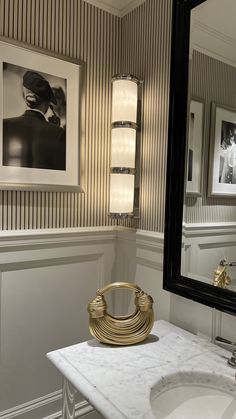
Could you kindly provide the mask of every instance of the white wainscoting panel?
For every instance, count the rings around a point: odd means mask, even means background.
[[[61,394],[62,380],[60,375],[44,355],[49,351],[89,339],[88,324],[87,303],[95,297],[95,293],[98,288],[114,280],[115,248],[116,232],[109,228],[101,228],[61,230],[35,232],[13,233],[2,233],[0,242],[1,296],[0,314],[1,313],[0,414],[1,419],[19,418],[23,419],[36,419],[60,417],[54,412],[59,412],[61,407]],[[91,411],[91,407],[84,404],[83,398],[79,395],[78,400],[78,416],[89,414],[88,419],[98,417]]]
[[[236,341],[236,318],[180,296],[167,292],[162,289],[163,274],[163,253],[164,235],[160,233],[140,230],[136,231],[128,230],[118,231],[117,238],[117,245],[116,272],[117,280],[129,280],[135,282],[152,295],[154,299],[155,318],[169,320],[174,324],[188,330],[193,333],[203,335],[210,340],[218,334],[232,340]],[[207,260],[215,268],[217,264],[219,256],[217,249],[222,250],[220,245],[216,247],[214,243],[221,242],[221,238],[227,240],[234,241],[235,229],[235,224],[229,223],[209,223],[205,224],[192,224],[187,226],[189,244],[190,248],[194,239],[201,237],[200,243],[212,243],[209,248],[212,254],[207,256],[204,252],[208,250],[201,250],[203,259],[207,267]],[[124,296],[124,291],[123,296],[115,300],[118,313],[125,313],[128,307],[133,304],[133,295]],[[234,255],[229,253],[225,256],[230,257]],[[216,265],[213,264],[211,259],[215,259]],[[120,301],[123,306],[121,311]]]
[[[163,277],[163,243],[164,235],[161,233],[157,233],[146,231],[136,230],[130,230],[118,230],[117,239],[117,269],[116,276],[118,281],[127,281],[135,283],[141,287],[144,291],[149,293],[154,298],[154,304],[155,318],[169,320],[170,304],[170,294],[162,289]],[[116,306],[116,313],[120,314],[120,310],[124,313],[133,311],[134,303],[134,297],[133,293],[123,291],[122,295],[115,300]],[[123,304],[122,309],[119,304],[120,300]]]
[[[201,333],[211,339],[216,333],[236,341],[235,317],[220,313],[212,309],[170,293],[162,289],[163,275],[163,234],[123,228],[102,227],[98,228],[13,232],[2,232],[0,238],[0,313],[1,317],[0,330],[1,345],[0,380],[0,419],[60,419],[62,379],[60,375],[45,357],[45,353],[54,349],[89,339],[88,326],[87,303],[94,297],[97,288],[114,281],[126,281],[136,283],[153,296],[156,319],[165,319],[194,333]],[[134,308],[134,293],[123,291],[114,291],[110,301],[107,294],[110,313],[125,314]],[[76,416],[88,419],[98,419],[102,417],[78,393]],[[219,228],[213,235],[213,230],[205,229],[205,240],[219,240]],[[191,234],[196,238],[196,228]]]

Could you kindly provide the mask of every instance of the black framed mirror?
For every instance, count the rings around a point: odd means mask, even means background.
[[[213,196],[209,185],[212,180],[209,174],[213,166],[205,167],[212,161],[211,155],[216,137],[216,121],[221,117],[217,107],[224,112],[230,112],[230,118],[224,113],[221,119],[220,140],[219,149],[224,151],[223,131],[234,131],[236,144],[236,119],[230,120],[236,113],[236,94],[232,81],[235,77],[236,83],[236,64],[227,57],[221,62],[219,58],[221,54],[211,50],[210,40],[200,39],[205,33],[211,36],[215,35],[219,39],[215,43],[218,49],[221,41],[230,41],[231,34],[226,34],[220,38],[221,29],[215,28],[210,7],[217,8],[220,4],[220,0],[173,0],[171,69],[170,94],[169,130],[167,162],[164,259],[164,289],[203,304],[231,314],[236,315],[236,283],[233,278],[233,286],[224,289],[213,285],[212,277],[220,259],[225,257],[225,252],[229,263],[236,261],[236,242],[230,227],[230,222],[224,220],[223,215],[228,208],[232,208],[231,219],[236,221],[236,198],[227,191],[233,191],[236,183],[232,178],[230,184],[221,185],[227,196]],[[191,224],[186,222],[186,208],[193,209],[194,205],[206,212],[206,208],[212,213],[217,210],[218,217],[216,222],[209,222],[206,217],[203,223],[205,232],[205,245],[198,245],[205,260],[201,259],[198,254],[192,254],[191,259],[199,268],[209,261],[208,273],[200,274],[198,279],[192,269],[183,269],[184,252],[189,246],[185,246],[184,235],[185,226]],[[190,159],[188,145],[191,121],[190,116],[195,116],[195,126],[198,111],[191,113],[190,108],[191,100],[202,104],[200,112],[204,112],[201,129],[204,131],[203,150],[202,154],[204,162],[201,175],[202,181],[201,190],[196,189],[195,194],[187,192],[187,179]],[[190,33],[192,17],[198,13],[195,27],[199,29],[199,41],[195,44],[204,46],[193,51],[194,56],[190,60]],[[206,73],[218,86],[225,74],[227,78],[231,75],[229,88],[216,88],[217,92],[212,93],[211,82],[201,82],[200,77],[206,77]],[[211,90],[204,96],[203,89],[195,101],[196,90],[190,91],[190,79],[194,78],[193,74],[196,74],[195,86]],[[209,237],[212,237],[213,225],[219,236],[209,252]],[[227,233],[231,238],[229,243],[224,243],[226,234],[222,227],[220,234],[220,224],[228,228]],[[220,80],[214,80],[213,65]],[[209,15],[211,19],[208,29],[206,19]],[[195,233],[200,224],[198,219],[195,225]],[[216,182],[223,182],[222,174]],[[227,98],[226,93],[227,89],[232,98]],[[192,70],[197,61],[199,68]],[[192,239],[196,236],[192,228]],[[221,6],[228,7],[221,1]],[[218,21],[221,13],[217,12]],[[218,167],[221,161],[219,156]],[[230,8],[229,13],[234,14]]]

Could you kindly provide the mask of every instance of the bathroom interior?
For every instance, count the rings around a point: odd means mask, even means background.
[[[123,281],[136,284],[152,297],[157,338],[132,347],[132,359],[139,358],[139,364],[145,363],[145,348],[154,348],[158,360],[158,345],[169,336],[161,351],[173,358],[181,346],[174,338],[191,343],[183,350],[196,358],[197,344],[222,361],[222,380],[214,378],[218,389],[225,386],[223,376],[230,380],[232,401],[221,416],[214,416],[215,395],[212,400],[212,410],[203,419],[236,419],[236,370],[226,364],[234,347],[223,349],[213,344],[217,335],[236,343],[236,214],[233,167],[230,180],[223,181],[223,159],[230,147],[221,133],[236,130],[236,34],[234,18],[235,0],[83,0],[0,0],[0,44],[9,43],[20,50],[29,49],[32,54],[43,48],[45,54],[52,58],[58,54],[79,67],[79,89],[71,89],[78,105],[77,114],[69,103],[72,121],[68,136],[79,151],[77,167],[71,155],[76,176],[76,187],[58,187],[49,176],[44,182],[50,187],[41,188],[32,180],[15,182],[12,187],[9,180],[1,181],[0,194],[0,265],[0,419],[58,419],[62,417],[62,375],[45,354],[90,340],[87,305],[95,296],[96,290],[114,282]],[[138,125],[136,151],[135,208],[133,217],[112,217],[110,210],[112,92],[112,78],[118,74],[133,74],[140,82],[138,88]],[[62,418],[175,418],[184,419],[191,416],[172,416],[156,413],[154,404],[149,413],[128,410],[120,411],[118,390],[105,396],[118,410],[98,404],[83,389],[75,394],[75,411]],[[108,300],[110,313],[119,316],[133,311],[133,294],[124,290],[113,290]],[[133,379],[123,357],[119,362],[124,382],[131,383]],[[1,95],[1,130],[5,111]],[[222,286],[217,272],[227,272]],[[74,119],[78,118],[78,129],[74,131]],[[224,128],[217,137],[220,122]],[[103,358],[104,365],[108,362],[105,351]],[[143,372],[143,383],[149,380]],[[96,373],[96,361],[92,369]],[[0,173],[4,174],[1,162]]]

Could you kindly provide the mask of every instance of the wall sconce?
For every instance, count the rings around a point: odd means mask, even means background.
[[[110,215],[114,218],[121,218],[133,215],[134,189],[135,167],[136,138],[137,122],[138,87],[140,81],[135,77],[128,74],[115,75],[112,79],[113,86],[112,97],[111,153],[110,196]]]

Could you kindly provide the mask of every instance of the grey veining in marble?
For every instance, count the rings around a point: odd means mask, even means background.
[[[214,386],[219,386],[236,395],[235,370],[227,366],[226,359],[230,353],[165,321],[159,321],[155,323],[151,334],[145,342],[130,347],[112,347],[93,340],[51,352],[46,355],[59,370],[106,419],[150,419],[155,418],[151,409],[150,399],[153,389],[157,392],[175,385],[180,382],[189,383],[197,378],[199,384],[210,383]]]

